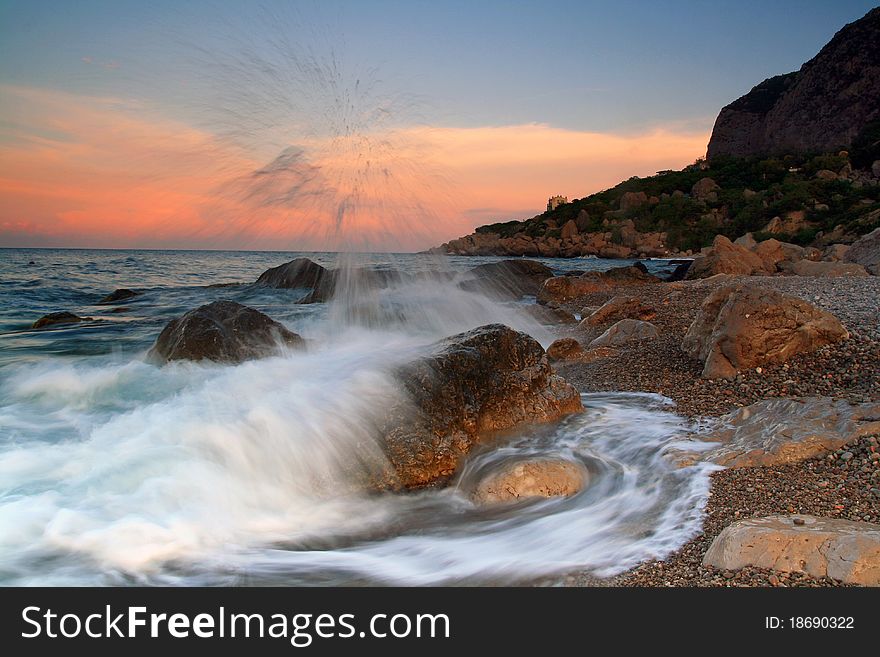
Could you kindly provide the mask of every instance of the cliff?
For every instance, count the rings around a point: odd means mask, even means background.
[[[864,131],[878,128],[874,124],[880,121],[880,8],[875,8],[859,20],[843,27],[815,57],[803,65],[799,71],[771,78],[754,87],[750,92],[723,108],[716,121],[708,147],[708,158],[827,152],[848,148]]]

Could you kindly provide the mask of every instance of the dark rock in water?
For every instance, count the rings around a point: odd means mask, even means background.
[[[161,333],[147,357],[153,361],[163,363],[174,360],[208,360],[235,363],[276,354],[280,347],[301,347],[304,343],[303,339],[266,315],[256,310],[231,301],[216,301],[191,311],[169,323]]]
[[[536,296],[543,282],[554,275],[550,268],[536,261],[522,259],[518,259],[480,265],[470,270],[470,274],[475,278],[461,282],[460,287],[469,291],[479,291],[496,297],[517,299],[527,295]]]
[[[328,302],[342,290],[350,299],[358,299],[368,292],[388,287],[390,284],[401,281],[403,277],[398,270],[376,270],[363,267],[359,268],[326,270],[312,291],[297,302],[303,304]]]
[[[135,297],[141,295],[141,292],[122,288],[124,289],[118,289],[101,299],[98,303],[101,304],[110,304]]]
[[[553,374],[543,348],[530,336],[499,324],[491,324],[445,339],[436,345],[433,353],[397,370],[396,375],[406,393],[407,401],[389,410],[383,432],[387,454],[398,475],[398,484],[410,488],[443,484],[455,473],[460,460],[474,445],[495,433],[526,424],[553,421],[566,414],[581,411],[582,407],[578,391],[563,379]]]
[[[78,323],[89,320],[87,318],[83,318],[69,312],[63,311],[48,314],[42,317],[33,323],[32,328],[36,329],[47,327],[47,326]]]
[[[28,262],[28,265],[34,265],[36,264],[35,261],[32,260]]]
[[[255,283],[258,285],[275,288],[290,289],[306,288],[311,289],[316,288],[328,271],[323,267],[306,258],[299,258],[263,272]]]
[[[683,261],[671,261],[671,264],[675,264],[677,266],[667,278],[667,282],[672,282],[681,281],[685,279],[690,268],[693,262],[692,260],[687,260]]]
[[[819,53],[798,71],[767,79],[740,98],[722,109],[716,121],[708,146],[708,158],[751,156],[832,151],[849,146],[862,131],[880,118],[880,8],[874,8],[861,19],[843,27]]]

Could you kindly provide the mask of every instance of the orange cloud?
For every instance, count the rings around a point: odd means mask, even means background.
[[[570,131],[539,124],[467,128],[410,128],[324,140],[307,140],[267,157],[222,141],[207,132],[157,115],[137,102],[116,98],[87,97],[54,91],[2,85],[4,129],[0,134],[0,244],[227,248],[408,250],[428,247],[468,232],[479,223],[537,214],[548,196],[560,193],[575,198],[613,185],[625,178],[683,166],[703,154],[709,130],[690,134],[664,128],[634,136]]]

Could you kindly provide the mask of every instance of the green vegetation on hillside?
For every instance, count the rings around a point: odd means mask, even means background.
[[[520,232],[533,237],[559,236],[560,229],[568,220],[576,220],[581,232],[612,231],[620,222],[631,218],[640,232],[663,231],[667,233],[667,246],[678,251],[697,250],[709,244],[718,233],[734,239],[747,232],[760,233],[771,219],[795,211],[804,211],[807,226],[795,234],[774,234],[777,239],[803,244],[811,243],[819,231],[827,232],[840,225],[846,233],[861,235],[880,225],[880,187],[838,178],[828,180],[815,177],[818,171],[847,172],[850,163],[846,155],[825,154],[809,156],[786,156],[781,158],[719,159],[644,178],[631,178],[610,189],[575,200],[525,221],[509,221],[479,227],[477,233],[497,233],[506,238]],[[852,146],[852,161],[858,167],[867,167],[880,156],[880,121],[864,131]],[[707,176],[721,186],[716,199],[698,200],[689,196],[693,185]],[[624,212],[619,209],[620,199],[625,192],[643,192],[654,200]]]

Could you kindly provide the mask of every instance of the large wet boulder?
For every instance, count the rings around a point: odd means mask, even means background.
[[[181,317],[173,320],[164,328],[148,355],[149,360],[160,363],[177,360],[208,360],[221,362],[236,363],[277,354],[283,348],[300,347],[305,344],[302,338],[266,315],[256,310],[232,301],[215,301],[188,312]]]
[[[713,428],[694,436],[712,447],[708,450],[700,449],[679,460],[684,463],[700,460],[732,468],[763,466],[769,467],[802,460],[832,451],[852,442],[863,436],[880,432],[880,403],[874,402],[853,405],[846,401],[824,397],[767,399],[736,410],[720,418]]]
[[[620,346],[635,341],[658,338],[658,332],[655,326],[649,322],[632,319],[624,319],[615,323],[599,336],[590,342],[589,349],[595,349],[601,347],[609,347]]]
[[[298,258],[291,261],[267,270],[260,275],[256,282],[257,285],[274,288],[293,289],[315,289],[326,274],[328,270],[307,258]]]
[[[125,288],[115,290],[101,299],[98,303],[101,305],[113,304],[121,301],[130,299],[134,297],[142,294],[141,292]]]
[[[583,409],[578,391],[563,379],[553,374],[543,347],[530,336],[499,324],[492,324],[450,337],[436,344],[430,354],[398,369],[396,374],[404,393],[404,401],[389,410],[382,430],[387,455],[397,474],[397,484],[406,488],[443,485],[454,475],[461,459],[478,442],[490,439],[495,434],[523,425],[553,421]]]
[[[851,245],[844,256],[844,261],[859,264],[863,266],[873,275],[880,275],[880,228],[876,228],[871,232],[863,236]]]
[[[32,325],[32,329],[38,329],[50,326],[57,325],[73,324],[87,321],[87,318],[83,318],[66,311],[60,311],[47,314],[35,321]]]
[[[705,278],[719,274],[742,275],[764,274],[768,271],[763,261],[757,254],[746,248],[732,242],[726,237],[722,235],[716,235],[712,245],[702,256],[696,257],[687,273],[687,279]]]
[[[802,300],[763,287],[727,286],[715,291],[708,296],[683,339],[682,348],[690,356],[703,362],[702,378],[734,378],[738,371],[766,364],[782,363],[799,353],[811,352],[849,337],[849,333],[834,316]]]
[[[581,327],[590,328],[609,325],[623,319],[635,319],[645,321],[653,319],[656,315],[654,308],[642,301],[639,297],[623,295],[618,295],[608,301],[585,318],[581,323]]]
[[[728,570],[739,570],[748,566],[770,569],[782,572],[801,572],[817,578],[827,577],[846,583],[880,587],[880,525],[874,523],[800,515],[788,516],[778,515],[740,520],[726,527],[713,541],[703,558],[703,565]]]
[[[569,497],[581,491],[589,479],[588,473],[584,467],[573,462],[559,459],[536,458],[504,464],[496,470],[491,471],[478,482],[471,496],[475,503],[483,505],[515,502],[529,499],[559,497]]]
[[[661,279],[647,272],[646,268],[641,262],[631,266],[614,268],[601,272],[593,271],[577,276],[559,276],[545,280],[537,296],[539,303],[556,303],[565,302],[583,295],[608,290],[614,287],[659,283]]]
[[[527,295],[536,296],[545,280],[553,277],[553,270],[539,262],[525,259],[517,259],[479,265],[470,270],[469,274],[472,278],[463,281],[460,285],[463,289],[482,292],[495,297],[517,299]]]

